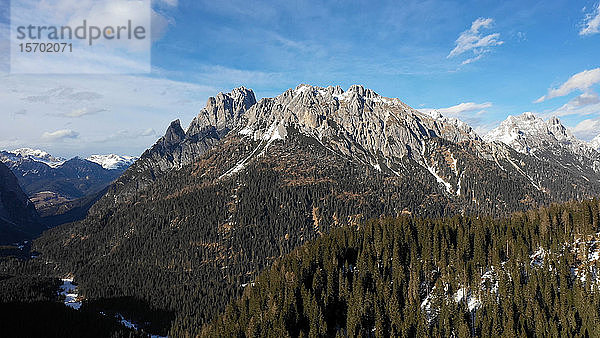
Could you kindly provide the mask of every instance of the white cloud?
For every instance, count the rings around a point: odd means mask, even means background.
[[[576,107],[580,107],[587,106],[593,104],[600,103],[600,98],[597,93],[590,92],[586,92],[575,98],[571,101],[572,105]]]
[[[147,128],[149,129],[132,131],[130,130],[120,130],[114,133],[112,133],[106,136],[96,140],[93,142],[100,143],[112,142],[114,141],[121,142],[124,140],[133,140],[141,138],[145,138],[156,137],[157,135],[156,131],[152,128]]]
[[[494,33],[486,35],[482,34],[479,30],[490,28],[493,23],[493,19],[489,18],[479,18],[472,23],[471,28],[461,33],[455,42],[456,44],[453,50],[448,54],[447,58],[455,57],[463,54],[472,52],[473,56],[462,62],[462,64],[467,64],[480,59],[485,54],[491,50],[491,47],[502,45],[504,42],[499,39],[500,35],[499,33]]]
[[[251,88],[257,86],[265,85],[266,84],[270,85],[279,81],[283,78],[283,74],[276,72],[268,72],[253,70],[249,70],[226,67],[219,65],[202,65],[197,68],[198,71],[190,75],[199,83],[209,83],[220,86],[236,86],[243,85]]]
[[[570,78],[558,88],[550,89],[547,94],[541,97],[534,102],[539,103],[552,98],[559,97],[567,95],[576,90],[578,90],[586,92],[591,87],[600,81],[600,68],[594,68],[596,69],[586,70],[581,72],[574,75]]]
[[[67,117],[71,117],[75,118],[82,117],[82,116],[94,114],[102,112],[107,111],[107,109],[99,108],[79,108],[81,109],[76,109],[71,111],[67,113],[64,113],[63,116]]]
[[[80,74],[93,73],[97,74],[116,73],[130,74],[135,73],[147,73],[151,72],[150,51],[152,42],[162,38],[169,26],[174,25],[175,20],[172,14],[178,6],[178,0],[142,0],[138,1],[116,0],[20,0],[11,2],[11,24],[15,26],[31,24],[53,26],[59,24],[80,27],[85,19],[88,26],[104,27],[109,26],[116,27],[130,20],[137,26],[144,26],[150,38],[142,39],[96,39],[90,47],[86,41],[76,39],[72,41],[72,52],[46,55],[42,58],[33,53],[18,53],[14,49],[10,51],[11,72],[16,73],[25,73],[44,74],[48,73],[63,74]]]
[[[493,107],[491,102],[481,103],[480,104],[472,102],[465,102],[451,107],[445,108],[435,109],[445,115],[459,115],[468,112],[481,111],[487,108]]]
[[[87,153],[110,153],[139,154],[154,143],[153,131],[164,130],[170,121],[179,118],[183,121],[190,121],[204,106],[208,97],[213,96],[221,90],[229,91],[233,86],[228,84],[218,88],[187,82],[144,76],[96,75],[0,75],[0,100],[4,110],[11,114],[26,110],[26,114],[18,115],[14,118],[5,119],[5,123],[0,123],[0,140],[8,140],[18,138],[21,146],[52,150],[59,156],[70,157]],[[63,129],[71,129],[81,133],[76,142],[49,142],[39,137],[44,133]],[[117,137],[104,143],[97,142],[120,130],[130,128],[133,134],[137,133],[145,135],[124,142]],[[97,109],[104,109],[101,113]]]
[[[600,33],[600,1],[596,6],[592,13],[587,13],[582,26],[583,26],[578,35],[590,35]]]
[[[544,114],[543,116],[547,118],[554,116],[582,116],[600,115],[600,97],[596,93],[588,92],[590,93],[586,93],[579,95],[557,109]]]
[[[62,141],[66,139],[74,139],[79,137],[79,133],[70,129],[61,129],[63,130],[59,130],[52,132],[44,132],[41,137],[44,140],[53,142]]]
[[[165,5],[172,7],[177,7],[178,5],[178,0],[154,0],[152,4]]]
[[[493,106],[492,102],[479,103],[469,102],[465,102],[447,108],[429,109],[418,109],[422,112],[435,117],[439,114],[446,117],[459,119],[472,127],[480,135],[484,134],[493,127],[482,118],[482,114],[486,112],[484,110]]]
[[[152,136],[156,135],[156,131],[154,129],[150,128],[148,128],[140,133],[140,136]]]
[[[600,118],[594,118],[592,119],[585,119],[578,123],[575,127],[571,128],[571,130],[575,136],[583,140],[587,140],[588,141],[599,135],[600,135]]]

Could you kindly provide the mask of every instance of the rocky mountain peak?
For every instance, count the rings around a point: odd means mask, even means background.
[[[177,120],[172,121],[165,134],[162,140],[162,145],[166,147],[170,147],[174,145],[179,144],[185,137],[185,133],[181,126],[179,119],[175,119]]]
[[[173,121],[162,138],[158,140],[153,147],[146,151],[141,157],[140,167],[150,169],[155,175],[173,168],[177,168],[192,162],[231,131],[239,127],[243,119],[243,115],[257,102],[253,91],[244,87],[238,87],[227,93],[221,92],[215,96],[208,99],[206,105],[192,121],[186,132],[182,129],[179,120]]]
[[[29,160],[38,162],[43,163],[53,168],[57,167],[63,164],[67,160],[60,157],[56,157],[42,150],[37,149],[25,148],[20,148],[13,150],[0,152],[0,160],[4,162],[18,162],[22,160]]]
[[[96,163],[100,165],[104,168],[109,170],[113,170],[124,169],[130,166],[137,159],[136,157],[119,155],[115,154],[104,154],[106,155],[99,154],[95,154],[86,158],[86,160]]]
[[[576,140],[570,131],[563,125],[558,117],[554,116],[548,120],[548,128],[551,133],[555,136],[557,140],[563,141],[567,141],[571,142]]]
[[[478,139],[475,133],[453,121],[436,119],[413,109],[398,99],[384,97],[371,90],[359,85],[353,85],[345,92],[338,86],[321,87],[302,84],[294,89],[290,89],[275,98],[263,99],[255,105],[245,114],[246,124],[241,132],[246,135],[252,135],[255,140],[268,140],[281,138],[282,127],[295,129],[307,136],[312,137],[335,152],[359,159],[379,168],[387,167],[391,169],[397,165],[397,160],[409,155],[420,163],[425,163],[423,156],[426,141],[437,136],[455,142]]]
[[[518,116],[510,116],[497,127],[488,133],[483,139],[489,142],[497,141],[504,143],[519,152],[527,154],[533,154],[540,151],[562,148],[567,149],[578,154],[587,155],[590,150],[589,146],[575,138],[572,134],[561,122],[559,118],[555,116],[546,121],[536,116],[529,111]]]
[[[597,136],[589,142],[590,146],[597,151],[600,151],[600,135]]]
[[[234,88],[230,93],[225,93],[221,92],[214,97],[210,97],[207,101],[205,108],[201,110],[197,117],[193,120],[188,129],[187,134],[191,136],[200,133],[207,128],[214,127],[218,131],[229,130],[233,129],[237,126],[242,115],[257,102],[253,91],[244,87]]]

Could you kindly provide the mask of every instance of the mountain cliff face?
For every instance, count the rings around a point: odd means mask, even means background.
[[[435,114],[424,114],[395,99],[386,98],[360,86],[352,86],[347,92],[338,87],[323,88],[301,85],[273,98],[264,98],[257,102],[251,90],[242,88],[211,98],[185,132],[178,121],[171,123],[163,137],[110,186],[107,192],[92,208],[87,219],[69,226],[52,229],[36,242],[36,250],[79,278],[81,292],[91,299],[125,297],[143,300],[160,309],[177,312],[180,320],[201,323],[211,319],[261,271],[275,260],[300,245],[344,224],[359,225],[365,219],[404,215],[435,216],[469,214],[505,215],[511,212],[549,203],[596,196],[600,191],[600,176],[592,168],[596,152],[576,152],[568,133],[555,123],[549,123],[541,133],[552,133],[552,138],[534,142],[523,132],[518,145],[484,141],[464,123]]]
[[[220,178],[229,177],[266,152],[274,141],[286,141],[289,131],[299,133],[333,153],[371,167],[387,175],[402,176],[411,174],[405,167],[405,161],[410,159],[429,172],[443,194],[464,199],[461,204],[481,203],[498,200],[492,196],[468,194],[464,189],[490,178],[480,176],[480,172],[499,171],[492,180],[505,175],[524,182],[520,188],[530,192],[521,196],[523,202],[506,207],[506,199],[499,199],[508,211],[527,205],[535,205],[592,195],[600,186],[600,153],[578,140],[555,118],[546,122],[529,113],[508,119],[482,139],[466,124],[456,119],[447,118],[436,112],[422,113],[408,106],[398,99],[385,98],[369,89],[356,85],[344,92],[339,86],[323,88],[306,85],[300,85],[273,98],[266,98],[257,102],[252,91],[242,87],[209,99],[206,106],[191,123],[187,131],[183,130],[178,120],[171,124],[162,138],[140,158],[109,192],[111,203],[130,198],[146,188],[165,172],[196,162],[206,152],[230,137],[236,136],[245,146],[245,155],[238,160],[225,161]],[[457,151],[453,152],[442,146],[439,139],[459,146]],[[486,164],[474,170],[468,170],[478,160]]]
[[[43,229],[39,222],[39,218],[33,205],[28,199],[21,189],[16,178],[7,166],[0,162],[0,244],[7,244],[27,239],[39,234]]]
[[[182,129],[179,120],[173,121],[162,138],[157,141],[155,145],[145,152],[141,157],[141,163],[136,167],[142,167],[158,174],[174,168],[178,168],[191,163],[208,149],[218,142],[232,130],[238,127],[243,114],[257,102],[252,90],[240,87],[229,93],[220,93],[215,97],[209,98],[206,105],[192,122],[186,132]]]
[[[424,154],[427,140],[438,137],[454,142],[477,140],[477,135],[452,124],[445,124],[409,107],[399,100],[381,97],[371,90],[355,85],[345,92],[339,87],[318,88],[307,85],[300,85],[295,89],[291,89],[276,98],[262,100],[246,114],[246,124],[241,133],[251,136],[255,139],[269,139],[277,135],[284,138],[287,127],[297,128],[300,132],[317,140],[333,151],[379,168],[394,172],[400,170],[399,159],[409,156],[423,165],[426,161]]]

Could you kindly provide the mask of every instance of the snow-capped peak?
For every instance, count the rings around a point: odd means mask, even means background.
[[[124,169],[128,167],[138,159],[136,157],[128,156],[122,156],[114,154],[109,154],[105,155],[92,155],[85,160],[96,163],[100,165],[104,168],[109,170]]]
[[[577,152],[584,151],[587,146],[581,141],[575,138],[572,134],[560,121],[557,117],[552,117],[547,122],[531,113],[532,112],[527,112],[517,116],[510,116],[497,127],[484,136],[484,140],[489,142],[498,141],[506,144],[515,150],[522,153],[531,154],[550,145],[555,145],[566,146]]]
[[[600,135],[597,136],[589,142],[590,146],[594,149],[600,152]]]
[[[51,167],[55,168],[63,164],[66,160],[63,158],[55,157],[44,151],[38,149],[24,148],[21,148],[5,152],[12,155],[15,157],[8,159],[15,162],[21,159],[29,159],[35,161],[44,163]]]

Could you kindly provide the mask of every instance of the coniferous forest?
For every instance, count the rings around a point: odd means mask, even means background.
[[[597,276],[599,244],[598,227],[600,216],[600,199],[578,203],[571,203],[518,213],[501,220],[476,217],[456,217],[440,219],[423,219],[406,217],[371,220],[357,227],[343,227],[299,248],[277,262],[246,288],[241,298],[230,304],[224,314],[199,331],[205,337],[221,336],[250,337],[366,336],[383,337],[394,336],[417,337],[429,336],[484,337],[596,337],[600,321],[600,296]],[[190,327],[175,326],[173,330],[174,335],[184,334]]]

